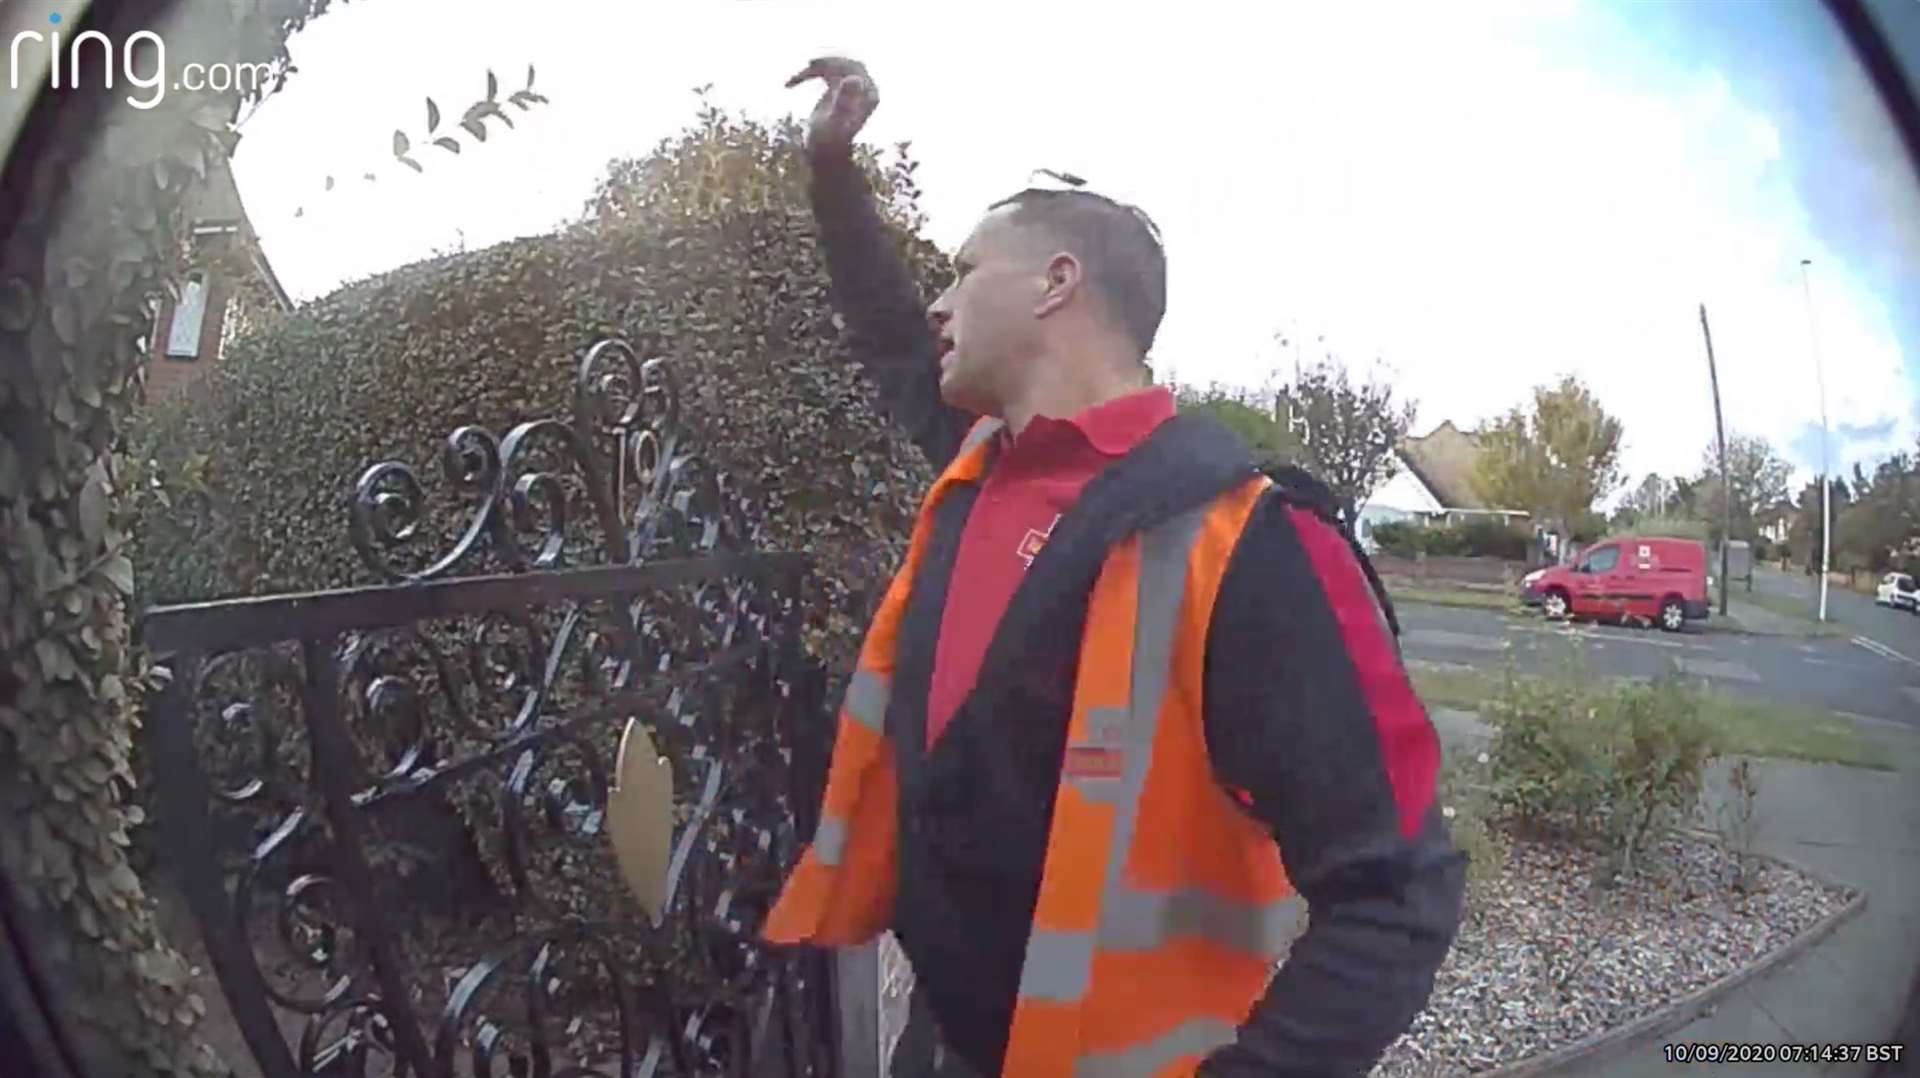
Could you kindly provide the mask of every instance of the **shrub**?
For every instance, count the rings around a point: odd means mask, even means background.
[[[1583,546],[1597,541],[1609,533],[1610,527],[1605,517],[1599,513],[1589,510],[1581,514],[1569,531],[1572,542]]]
[[[1736,760],[1728,770],[1722,798],[1709,822],[1719,834],[1723,844],[1735,854],[1731,884],[1734,890],[1743,893],[1753,891],[1761,863],[1756,854],[1758,830],[1757,800],[1759,781],[1752,761],[1744,757]]]
[[[1497,731],[1491,748],[1493,801],[1503,815],[1522,826],[1591,843],[1606,854],[1613,872],[1632,872],[1645,849],[1674,822],[1690,817],[1698,804],[1707,766],[1720,749],[1717,735],[1702,714],[1700,694],[1672,675],[1649,682],[1610,682],[1592,677],[1574,663],[1555,677],[1525,678],[1510,671],[1488,714]]]
[[[1506,871],[1507,842],[1493,819],[1496,807],[1492,800],[1488,777],[1489,754],[1482,752],[1477,757],[1448,759],[1439,777],[1439,800],[1453,843],[1467,858],[1467,907],[1470,914],[1484,908],[1493,890]]]
[[[1420,538],[1421,549],[1430,557],[1457,557],[1466,555],[1468,551],[1465,535],[1459,527],[1448,525],[1428,527]]]
[[[347,287],[298,309],[276,331],[239,338],[200,384],[140,415],[128,443],[142,466],[135,562],[146,604],[368,583],[348,538],[347,502],[362,470],[383,459],[409,462],[426,488],[421,532],[412,545],[436,552],[449,548],[468,515],[455,484],[436,481],[448,433],[469,423],[501,435],[521,420],[570,415],[580,348],[601,335],[623,335],[642,359],[663,356],[678,388],[683,427],[706,463],[729,474],[752,503],[752,538],[763,548],[810,552],[820,570],[808,637],[816,655],[837,666],[851,665],[866,614],[856,595],[884,576],[901,551],[931,474],[925,458],[877,411],[873,391],[842,349],[828,303],[828,280],[816,244],[799,127],[737,121],[708,106],[695,125],[639,161],[615,162],[584,221],[555,233],[418,263]],[[929,298],[949,260],[914,232],[920,223],[913,169],[903,152],[886,167],[870,154],[864,163]]]
[[[1706,522],[1692,518],[1671,516],[1649,516],[1640,519],[1629,528],[1612,532],[1610,538],[1624,535],[1687,539],[1691,539],[1706,543],[1710,540],[1711,528]]]
[[[1432,557],[1457,557],[1462,556],[1526,560],[1533,537],[1527,530],[1496,520],[1480,519],[1461,525],[1423,525],[1416,522],[1391,522],[1375,526],[1371,535],[1383,550],[1398,557],[1412,558],[1422,554]]]
[[[1472,556],[1524,561],[1529,555],[1533,540],[1530,530],[1499,520],[1491,519],[1477,519],[1468,522],[1461,529],[1467,553]]]
[[[1402,520],[1375,525],[1370,534],[1382,551],[1397,557],[1412,559],[1420,553],[1420,525]]]

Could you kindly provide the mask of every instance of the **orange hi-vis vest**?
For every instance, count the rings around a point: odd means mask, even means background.
[[[1191,1075],[1205,1055],[1232,1040],[1299,929],[1303,905],[1286,876],[1274,838],[1214,778],[1206,752],[1201,695],[1207,630],[1216,596],[1236,542],[1269,479],[1255,476],[1204,506],[1124,539],[1109,552],[1092,590],[1058,794],[1002,1074],[1014,1078],[1120,1075]],[[933,509],[954,485],[981,479],[997,424],[981,423],[922,505],[908,554],[872,624],[841,709],[819,824],[763,930],[769,942],[840,946],[864,943],[890,927],[898,883],[899,791],[893,745],[885,728],[898,629],[931,532]]]

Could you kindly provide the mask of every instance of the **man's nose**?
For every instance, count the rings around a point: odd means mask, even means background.
[[[946,301],[944,295],[928,309],[927,318],[930,326],[936,334],[944,333],[945,328],[952,318],[952,311],[945,306]]]

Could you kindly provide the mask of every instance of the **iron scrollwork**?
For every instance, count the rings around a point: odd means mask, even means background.
[[[350,509],[350,536],[363,565],[382,581],[415,582],[445,578],[475,568],[488,556],[508,570],[552,569],[572,564],[633,563],[646,553],[676,492],[683,510],[692,491],[675,473],[699,465],[681,454],[679,392],[664,358],[642,361],[625,341],[607,338],[583,351],[576,370],[573,414],[568,420],[540,419],[519,423],[501,439],[474,425],[455,429],[441,446],[441,473],[454,495],[467,504],[461,521],[439,529],[426,520],[426,489],[410,465],[388,460],[367,467],[356,483]],[[444,537],[452,538],[438,554],[413,556],[423,567],[408,569],[404,555],[410,549],[430,548]]]
[[[668,367],[610,339],[580,355],[572,417],[523,422],[500,437],[468,425],[445,439],[440,471],[464,504],[458,521],[428,520],[421,482],[405,463],[382,461],[361,473],[349,508],[350,541],[380,585],[351,591],[160,608],[146,617],[147,637],[168,652],[177,677],[154,708],[163,826],[234,1018],[265,1074],[375,1073],[589,1075],[832,1074],[836,1054],[825,960],[765,948],[756,933],[805,832],[813,791],[794,763],[823,757],[814,674],[798,648],[803,559],[754,550],[753,506],[727,475],[689,451]],[[637,722],[672,772],[672,839],[657,911],[644,910],[623,884],[608,838],[608,808],[623,732]]]

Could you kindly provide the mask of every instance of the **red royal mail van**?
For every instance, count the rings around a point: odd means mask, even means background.
[[[1668,631],[1680,631],[1688,620],[1705,619],[1710,611],[1706,545],[1696,540],[1646,537],[1616,537],[1592,545],[1573,564],[1532,571],[1521,581],[1526,605],[1542,607],[1550,618],[1581,617],[1599,620],[1648,619]]]

